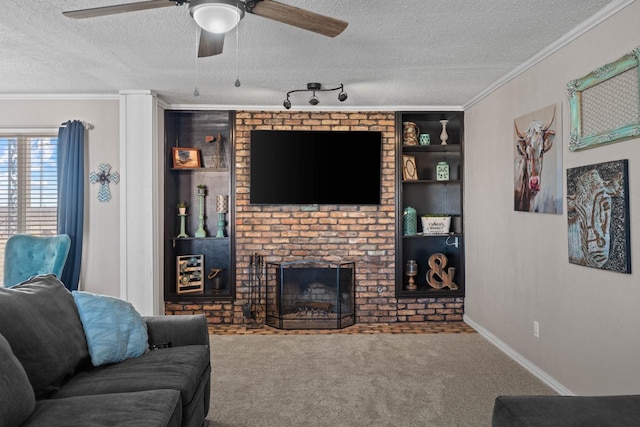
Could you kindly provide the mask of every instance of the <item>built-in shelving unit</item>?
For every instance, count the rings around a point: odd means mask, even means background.
[[[235,298],[234,199],[233,129],[234,111],[201,111],[167,110],[165,114],[165,175],[164,198],[165,204],[164,301],[179,302],[209,300],[227,300]],[[197,149],[200,167],[175,168],[172,151],[174,147]],[[220,217],[216,207],[217,195],[227,196],[228,208],[224,215],[223,236],[217,237]],[[194,237],[200,225],[200,198],[197,194],[197,185],[204,185],[207,193],[202,200],[205,237]],[[181,233],[181,221],[177,206],[179,201],[187,201],[187,213],[184,219],[184,230],[187,237],[178,237]],[[197,256],[190,264],[190,255]],[[198,262],[198,255],[202,255],[202,262]]]
[[[463,193],[463,112],[396,112],[396,135],[397,147],[396,180],[397,184],[396,213],[396,294],[397,298],[454,296],[464,296],[464,264]],[[455,268],[453,281],[458,287],[454,290],[448,287],[431,287],[427,281],[427,275],[430,268],[428,260],[434,253],[443,253],[447,258],[446,270],[451,267]],[[420,219],[422,215],[442,215],[451,216],[450,232],[436,235],[424,234],[422,228]],[[404,144],[403,130],[405,121],[413,123],[419,128],[418,134],[429,134],[429,145],[420,145],[419,138],[415,145]],[[409,206],[417,211],[417,234],[404,235],[404,212]],[[404,179],[403,174],[404,161],[402,156],[411,156],[415,161],[417,179]],[[408,288],[407,264],[408,260],[416,260],[418,273],[414,278],[416,289]],[[446,162],[449,168],[449,180],[438,180],[436,176],[436,165],[440,162]],[[442,146],[440,137],[443,128],[441,120],[446,120],[447,144]],[[441,281],[440,277],[434,276],[435,281]]]

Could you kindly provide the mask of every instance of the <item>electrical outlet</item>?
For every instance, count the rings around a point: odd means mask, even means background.
[[[534,320],[533,325],[533,333],[536,338],[539,338],[539,322]]]

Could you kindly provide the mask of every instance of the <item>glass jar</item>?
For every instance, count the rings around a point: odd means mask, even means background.
[[[439,181],[445,181],[449,180],[449,167],[448,163],[444,161],[441,161],[437,163],[436,168],[436,180]]]
[[[418,272],[418,266],[416,260],[408,260],[406,264],[406,275],[409,276],[416,276]]]

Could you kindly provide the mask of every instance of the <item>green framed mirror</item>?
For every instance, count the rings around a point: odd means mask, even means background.
[[[570,151],[576,151],[633,138],[640,137],[640,46],[625,55],[618,60],[598,68],[582,78],[570,81],[567,85],[567,95],[569,99],[570,115],[570,136],[569,147]]]

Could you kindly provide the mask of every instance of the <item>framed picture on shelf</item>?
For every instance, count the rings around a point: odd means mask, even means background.
[[[412,180],[418,180],[418,176],[417,171],[415,156],[403,155],[403,180],[407,181]]]
[[[178,294],[196,292],[203,292],[204,288],[203,284],[204,282],[203,277],[204,259],[204,255],[182,255],[176,257],[176,290]]]
[[[176,147],[172,147],[173,167],[179,169],[201,168],[200,154],[200,150],[196,148]]]

